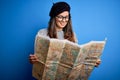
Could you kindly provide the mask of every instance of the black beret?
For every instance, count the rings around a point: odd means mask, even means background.
[[[70,5],[68,3],[64,2],[56,2],[58,3],[53,3],[53,5],[50,11],[49,15],[50,17],[54,17],[61,13],[65,11],[68,11],[70,14]]]

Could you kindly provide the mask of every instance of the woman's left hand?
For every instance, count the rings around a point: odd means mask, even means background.
[[[95,67],[97,67],[101,64],[101,60],[98,58],[95,64]]]

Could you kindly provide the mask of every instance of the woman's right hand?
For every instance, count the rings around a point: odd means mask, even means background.
[[[30,54],[29,57],[29,62],[32,64],[37,63],[39,61],[37,56],[34,54]]]

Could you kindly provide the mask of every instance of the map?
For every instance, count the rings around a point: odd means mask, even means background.
[[[67,40],[62,40],[56,39],[50,38],[52,39],[42,36],[40,36],[36,38],[35,50],[35,54],[36,54],[39,60],[39,62],[34,64],[33,65],[32,73],[33,77],[34,77],[38,80],[88,80],[89,77],[94,68],[95,64],[97,60],[101,55],[103,51],[106,41],[107,40],[101,41],[91,41],[85,44],[80,45],[76,43],[71,42]]]

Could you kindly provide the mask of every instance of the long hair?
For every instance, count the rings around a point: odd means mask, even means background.
[[[64,35],[64,39],[66,39],[70,41],[75,42],[74,34],[72,29],[72,25],[71,16],[70,16],[68,21],[66,25],[63,29]],[[50,18],[50,20],[48,26],[48,36],[51,38],[57,38],[57,32],[55,26],[56,28],[56,24],[55,17],[54,17]]]

